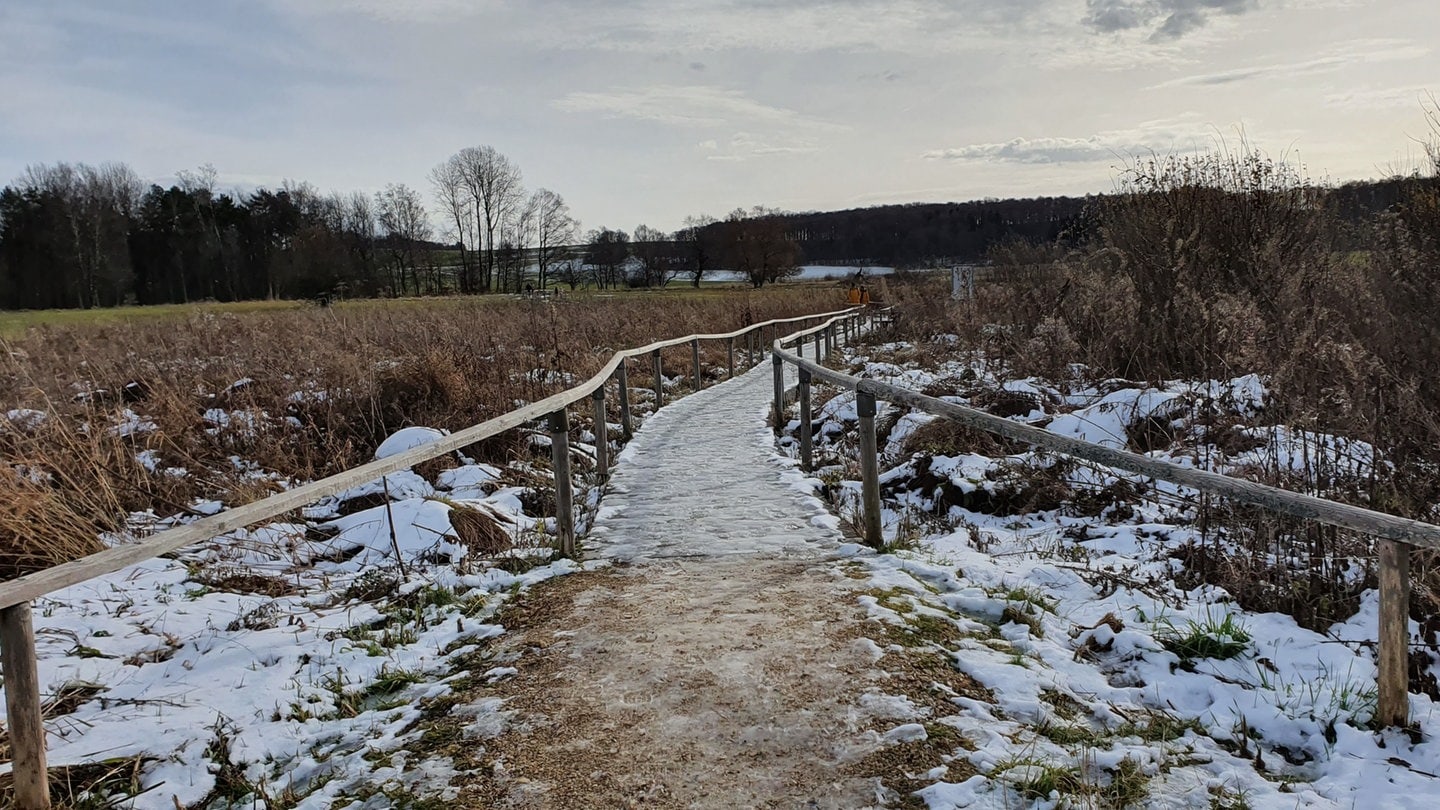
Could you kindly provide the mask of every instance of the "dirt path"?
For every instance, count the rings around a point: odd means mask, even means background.
[[[614,561],[610,568],[564,578],[533,590],[505,620],[512,633],[491,651],[492,661],[518,670],[486,691],[503,700],[510,727],[480,731],[466,758],[492,775],[463,788],[464,807],[774,807],[857,808],[879,806],[883,787],[856,765],[880,745],[875,728],[893,726],[876,683],[875,647],[861,637],[861,608],[832,554],[841,539],[816,508],[784,485],[781,470],[767,449],[764,416],[770,370],[763,367],[732,382],[686,398],[653,417],[623,455],[592,539],[590,554]]]

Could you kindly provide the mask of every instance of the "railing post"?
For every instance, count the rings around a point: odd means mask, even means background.
[[[1410,583],[1410,547],[1398,541],[1379,539],[1377,543],[1380,602],[1379,610],[1377,706],[1375,719],[1377,727],[1403,727],[1408,724],[1409,694],[1408,670]]]
[[[605,482],[609,477],[609,456],[608,419],[604,386],[600,385],[592,394],[594,409],[595,459],[598,481]]]
[[[697,391],[701,390],[701,369],[699,345],[699,338],[691,340],[692,355],[694,374],[694,390]]]
[[[829,346],[829,351],[832,355],[838,347],[837,332],[837,326],[833,323],[827,327],[827,338]]]
[[[735,341],[733,337],[728,340],[727,349],[727,356],[728,372],[727,379],[733,378],[735,374]]]
[[[653,362],[654,390],[656,402],[655,409],[657,410],[663,406],[663,380],[661,350],[657,349],[653,351]]]
[[[815,361],[818,365],[822,360],[822,350],[823,330],[814,333],[814,347]]]
[[[617,368],[617,382],[621,421],[622,437],[627,443],[633,436],[633,427],[626,361],[622,359]]]
[[[874,395],[857,390],[857,403],[860,438],[859,458],[862,476],[862,501],[863,535],[867,544],[878,549],[884,545],[881,524],[881,504],[879,488],[878,453],[875,420],[877,409]]]
[[[780,356],[772,353],[774,396],[774,431],[778,436],[783,432],[784,424],[784,393],[783,362]]]
[[[7,722],[12,752],[12,776],[16,806],[22,810],[49,810],[51,806],[48,788],[48,775],[31,606],[28,601],[0,610],[0,666],[3,670],[6,699]]]
[[[812,429],[813,423],[811,400],[811,373],[806,369],[802,367],[798,370],[798,375],[800,446],[802,469],[808,472],[813,471],[814,466]]]
[[[555,477],[556,501],[556,531],[561,554],[568,557],[575,556],[575,540],[573,518],[573,500],[569,458],[569,421],[567,411],[563,408],[548,416],[548,424],[552,445],[552,465]]]

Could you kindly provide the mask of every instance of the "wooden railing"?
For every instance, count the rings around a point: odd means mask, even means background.
[[[44,735],[31,602],[53,592],[240,528],[262,522],[325,498],[544,418],[551,435],[556,492],[556,544],[563,555],[574,556],[575,538],[569,457],[569,408],[588,399],[594,404],[596,467],[603,479],[609,469],[606,385],[613,379],[616,384],[623,439],[628,440],[633,432],[626,360],[651,357],[657,409],[664,403],[661,350],[690,344],[695,390],[702,387],[700,341],[727,341],[727,377],[735,375],[737,339],[743,339],[743,359],[750,367],[762,361],[766,337],[773,341],[782,325],[833,318],[855,311],[847,310],[767,321],[727,333],[689,335],[615,353],[603,368],[587,381],[534,403],[406,451],[183,526],[163,531],[136,543],[123,544],[77,560],[0,583],[0,669],[4,682],[16,806],[24,810],[50,809]]]
[[[856,392],[859,421],[863,527],[858,527],[867,543],[878,548],[883,544],[875,420],[877,399],[905,405],[942,418],[1028,444],[1281,513],[1365,533],[1376,538],[1380,600],[1376,724],[1383,726],[1405,726],[1408,721],[1408,619],[1410,599],[1410,553],[1413,548],[1440,549],[1440,526],[1425,523],[1207,471],[1184,467],[1137,454],[1090,443],[877,381],[840,373],[802,355],[807,338],[831,342],[837,327],[848,331],[865,319],[887,318],[883,311],[859,314],[845,313],[813,327],[784,336],[772,345],[775,385],[775,425],[778,433],[785,423],[787,390],[783,385],[783,363],[792,363],[798,370],[800,464],[806,471],[813,468],[811,385],[817,380]],[[798,350],[792,354],[784,349],[792,343]]]

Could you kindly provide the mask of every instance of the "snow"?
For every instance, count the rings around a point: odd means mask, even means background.
[[[873,588],[910,595],[918,610],[954,624],[960,639],[949,648],[953,665],[988,689],[994,701],[956,698],[956,714],[940,719],[957,729],[968,744],[955,751],[980,773],[956,784],[938,780],[916,794],[931,808],[1062,806],[1067,796],[1025,800],[1019,790],[1045,766],[1067,768],[1089,781],[1104,782],[1126,758],[1148,779],[1146,806],[1205,807],[1242,798],[1252,808],[1431,807],[1440,763],[1436,705],[1425,695],[1412,694],[1410,708],[1419,734],[1375,733],[1367,725],[1374,710],[1378,597],[1366,591],[1355,616],[1322,632],[1307,630],[1286,615],[1246,611],[1214,585],[1185,590],[1175,585],[1173,551],[1198,537],[1175,508],[1143,501],[1129,520],[1111,521],[1058,514],[988,515],[951,507],[946,517],[955,528],[932,527],[913,550],[879,555],[854,545],[843,549],[864,565]],[[1264,383],[1253,375],[1228,381],[1172,382],[1152,389],[1126,383],[1062,392],[1039,380],[1003,381],[982,367],[951,361],[929,370],[856,355],[863,375],[925,386],[970,371],[981,386],[1039,392],[1052,431],[1115,447],[1128,447],[1134,426],[1147,419],[1167,424],[1185,436],[1194,410],[1213,407],[1253,420],[1264,416]],[[1364,476],[1378,455],[1371,445],[1325,434],[1273,426],[1244,428],[1265,446],[1229,457],[1214,451],[1206,463],[1224,472],[1245,465],[1291,470],[1319,466],[1339,475]],[[917,473],[914,461],[902,453],[904,439],[929,417],[904,413],[897,422],[885,454],[894,466],[882,471],[887,538],[893,538],[907,509],[933,509],[925,494],[888,490]],[[996,459],[966,454],[930,457],[928,470],[961,488],[992,487]],[[1164,641],[1195,631],[1241,643],[1236,657],[1183,660]],[[1185,725],[1171,740],[1147,740],[1133,731],[1160,716]],[[874,597],[861,597],[867,613],[887,623],[907,620]],[[825,420],[854,420],[840,396],[819,410]],[[1079,745],[1058,743],[1051,728],[1082,729],[1089,740]],[[1116,471],[1093,469],[1076,478],[1099,486],[1124,476]],[[843,497],[856,497],[849,481],[838,487]],[[1241,635],[1225,636],[1226,619]]]
[[[394,433],[383,441],[375,451],[375,460],[382,460],[405,452],[448,435],[448,431],[425,427],[406,427]]]
[[[779,459],[772,450],[773,434],[765,424],[763,406],[773,383],[770,369],[763,364],[723,385],[705,389],[656,412],[619,455],[620,465],[611,477],[609,490],[591,532],[592,543],[600,557],[622,561],[721,555],[813,556],[818,548],[832,548],[840,539],[832,518],[818,499],[794,488],[803,478],[788,459]],[[712,424],[749,424],[753,442],[737,445],[731,435],[712,429]],[[691,540],[696,534],[708,538],[708,547],[695,548]],[[778,476],[787,486],[775,486],[779,464]]]
[[[26,408],[9,409],[5,413],[5,418],[9,425],[21,431],[27,432],[36,430],[48,420],[49,414],[44,411]]]
[[[533,584],[581,568],[565,559],[514,574],[473,561],[448,524],[449,502],[400,494],[394,502],[322,523],[320,534],[304,523],[276,523],[240,531],[67,588],[35,602],[35,616],[40,683],[45,694],[82,688],[87,695],[72,712],[52,715],[46,722],[51,767],[142,754],[155,759],[141,770],[140,785],[148,790],[122,806],[171,810],[201,801],[216,787],[215,740],[228,740],[229,759],[250,780],[275,792],[291,786],[305,796],[299,808],[344,807],[350,803],[349,786],[359,783],[403,787],[452,772],[447,760],[426,761],[418,775],[401,748],[421,712],[420,699],[444,696],[455,657],[505,630],[491,619],[504,601]],[[482,500],[457,501],[507,516],[520,527],[534,527],[535,519],[524,516],[513,490],[502,489]],[[424,480],[407,471],[390,477],[393,492],[430,488]],[[451,482],[495,480],[495,467],[453,470]],[[500,722],[499,707],[471,707],[477,725]],[[398,677],[393,693],[375,685]],[[406,566],[403,575],[395,558],[397,549]]]

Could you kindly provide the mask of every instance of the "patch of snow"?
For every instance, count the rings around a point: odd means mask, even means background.
[[[431,442],[435,441],[448,435],[448,431],[425,427],[416,426],[403,428],[386,438],[377,448],[374,456],[377,461],[394,456]]]

